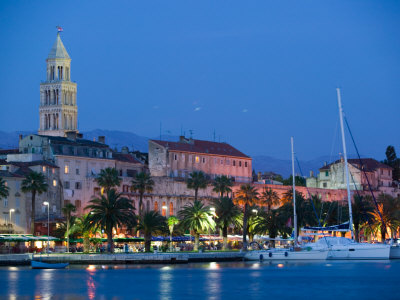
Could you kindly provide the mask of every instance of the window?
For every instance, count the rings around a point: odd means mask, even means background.
[[[195,156],[195,163],[199,163],[200,161],[200,157],[199,156]]]
[[[223,160],[221,158],[220,163],[222,166],[223,164]]]
[[[324,189],[325,188],[327,187],[327,183],[325,181],[323,184]]]
[[[217,164],[217,158],[214,158],[214,164]]]
[[[82,187],[82,186],[81,182],[75,182],[75,189],[81,189]]]
[[[129,191],[129,185],[123,185],[123,191],[124,193],[128,193]]]
[[[4,198],[3,202],[4,200],[4,207],[7,208],[8,206],[8,199],[6,198]]]
[[[52,168],[52,174],[55,174],[55,170],[56,169]]]
[[[174,159],[176,162],[177,158],[177,154],[174,154]]]
[[[64,200],[64,206],[66,206],[70,203],[72,202],[69,200]]]
[[[204,162],[206,161],[204,157],[202,159],[202,163],[206,163]]]
[[[65,189],[69,189],[70,187],[70,182],[69,181],[65,181],[64,183],[64,187]]]
[[[53,210],[52,209],[53,213],[56,213],[57,209],[56,205],[54,205],[52,206]]]
[[[16,226],[20,226],[20,216],[17,212],[15,215],[15,224]]]
[[[15,204],[16,208],[20,208],[20,199],[21,198],[17,197],[15,199]]]
[[[119,171],[119,176],[121,176],[122,178],[123,174],[123,170],[121,168]]]
[[[154,203],[154,210],[157,211],[158,211],[158,203],[156,200]]]
[[[80,209],[81,207],[81,200],[75,200],[75,205],[77,209]]]
[[[230,160],[228,160],[230,159],[226,160],[226,165],[230,165]]]
[[[79,175],[80,173],[80,171],[77,167],[76,171],[76,175]]]
[[[325,176],[328,177],[329,175],[329,171],[325,171]]]
[[[69,173],[69,166],[67,165],[65,165],[64,169],[64,173],[67,174]]]
[[[248,163],[246,161],[245,163],[245,167],[248,167]]]
[[[162,205],[162,216],[164,216],[165,218],[166,214],[167,207],[165,202],[163,202]]]
[[[236,166],[236,162],[237,161],[233,160],[233,166]]]
[[[242,165],[242,162],[240,160],[239,162],[239,167],[243,166]]]
[[[43,166],[42,169],[43,173],[46,172],[46,166]]]
[[[170,201],[169,208],[170,213],[168,214],[173,215],[173,203],[171,202]]]
[[[54,179],[53,182],[53,186],[56,187],[57,185],[57,180]],[[53,170],[54,170],[54,169],[53,168]]]

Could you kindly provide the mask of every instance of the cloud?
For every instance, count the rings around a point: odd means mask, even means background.
[[[200,111],[201,109],[201,107],[197,107],[193,110],[196,111]]]
[[[246,108],[242,110],[243,113],[247,113],[248,111],[248,109]]]

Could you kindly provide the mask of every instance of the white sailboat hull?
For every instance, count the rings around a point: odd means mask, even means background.
[[[390,249],[390,259],[400,259],[400,246],[391,246]]]
[[[366,244],[354,244],[356,245],[342,246],[333,246],[329,252],[328,257],[329,260],[365,260],[369,259],[374,260],[384,260],[389,259],[390,255],[390,245]]]
[[[264,261],[285,260],[326,260],[328,256],[329,251],[323,250],[298,251],[280,250],[273,249],[271,250],[256,250],[247,252],[244,256],[245,260],[254,261]]]

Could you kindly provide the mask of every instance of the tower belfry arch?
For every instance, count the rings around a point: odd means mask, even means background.
[[[39,128],[38,133],[42,135],[57,136],[66,136],[66,131],[78,131],[77,126],[77,103],[76,99],[77,91],[77,84],[71,81],[71,59],[60,37],[60,32],[58,32],[56,40],[46,60],[47,67],[46,80],[40,84]]]

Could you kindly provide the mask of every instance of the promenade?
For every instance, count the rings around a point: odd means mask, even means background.
[[[44,262],[53,263],[87,264],[170,264],[196,262],[211,262],[234,261],[238,261],[243,260],[244,253],[240,252],[204,252],[200,253],[190,252],[186,252],[182,253],[132,253],[124,254],[120,253],[116,254],[68,254],[64,253],[45,254],[12,254],[0,255],[0,266],[29,265],[32,260],[40,260]]]

